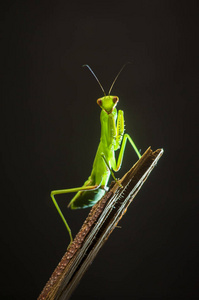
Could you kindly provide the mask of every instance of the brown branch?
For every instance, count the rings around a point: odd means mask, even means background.
[[[163,149],[159,149],[154,152],[149,147],[148,149],[139,160],[123,177],[119,182],[121,183],[122,187],[121,187],[115,182],[109,190],[95,206],[93,206],[89,214],[75,238],[69,247],[38,298],[38,300],[68,300],[89,266],[92,262],[103,245],[119,221],[125,213],[129,205],[136,195],[163,153]]]

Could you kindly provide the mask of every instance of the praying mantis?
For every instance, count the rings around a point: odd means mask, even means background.
[[[108,189],[108,182],[111,175],[120,186],[120,184],[114,175],[113,171],[116,172],[121,168],[122,163],[127,140],[129,141],[139,158],[142,157],[131,137],[126,132],[124,135],[124,114],[122,110],[117,111],[116,107],[119,101],[119,97],[111,95],[112,89],[118,77],[126,65],[125,63],[113,81],[107,96],[100,82],[91,68],[87,65],[83,65],[83,67],[87,67],[96,79],[104,95],[104,96],[98,99],[97,102],[101,109],[100,122],[101,120],[101,134],[100,141],[94,161],[91,173],[89,177],[81,187],[57,190],[51,191],[51,197],[56,208],[65,225],[70,237],[70,241],[73,241],[71,230],[64,216],[61,211],[55,198],[55,195],[70,193],[76,193],[68,205],[72,209],[81,209],[91,207],[100,200]],[[115,156],[115,151],[120,149],[117,162]]]

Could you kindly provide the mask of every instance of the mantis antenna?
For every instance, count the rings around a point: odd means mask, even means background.
[[[126,62],[128,63],[124,64],[118,73],[113,82],[110,88],[108,95],[110,95],[112,89],[116,81],[120,74],[127,64],[131,64],[131,62]]]
[[[86,64],[81,67],[87,67],[93,75],[97,81],[102,90],[104,94],[105,97],[106,95],[106,94],[103,87],[102,86],[99,80],[93,71],[90,67],[90,66]]]

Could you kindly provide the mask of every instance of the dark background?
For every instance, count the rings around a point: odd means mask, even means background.
[[[69,237],[50,197],[50,190],[81,186],[90,173],[100,134],[100,110],[96,103],[97,98],[102,96],[99,86],[88,70],[82,68],[81,64],[90,64],[107,92],[117,73],[125,62],[133,61],[122,73],[113,89],[113,93],[121,98],[117,107],[125,112],[126,129],[143,153],[150,145],[153,149],[164,148],[164,155],[120,223],[123,228],[115,230],[78,286],[71,299],[158,299],[197,298],[199,280],[197,252],[198,248],[198,210],[196,157],[198,150],[196,129],[198,93],[198,31],[198,1],[145,1],[113,2],[21,1],[12,1],[3,5],[3,40],[2,53],[3,87],[1,115],[2,126],[1,147],[2,158],[1,163],[1,246],[3,250],[1,266],[1,299],[36,299],[67,248]],[[89,210],[71,211],[66,208],[73,195],[59,196],[59,202],[75,235]],[[122,170],[116,175],[120,177],[135,163],[137,158],[131,146],[127,145]]]

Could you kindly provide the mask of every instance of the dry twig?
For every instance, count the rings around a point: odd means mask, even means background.
[[[63,257],[44,288],[38,299],[39,300],[65,300],[69,299],[72,293],[89,266],[92,262],[100,249],[103,245],[119,221],[125,213],[128,207],[156,164],[163,153],[163,149],[159,149],[154,152],[149,147],[148,149],[139,160],[123,177],[119,182],[121,183],[122,187],[115,183],[96,205],[93,206],[89,214],[75,238],[68,248],[67,251]]]

